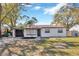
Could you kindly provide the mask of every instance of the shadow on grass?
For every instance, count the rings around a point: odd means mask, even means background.
[[[48,54],[50,56],[70,56],[71,54],[67,52],[61,50],[55,49],[49,50],[51,49],[45,49],[46,54]]]

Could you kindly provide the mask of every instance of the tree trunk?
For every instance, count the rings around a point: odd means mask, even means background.
[[[0,39],[2,37],[1,32],[1,22],[0,25]]]
[[[1,32],[1,19],[2,7],[0,2],[0,39],[2,37]]]

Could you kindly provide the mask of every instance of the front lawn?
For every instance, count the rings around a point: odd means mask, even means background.
[[[66,38],[50,38],[46,41],[58,42],[79,42],[79,37],[70,37]]]
[[[40,56],[79,56],[79,37],[73,37],[75,38],[71,37],[69,38],[44,38],[44,40],[31,40],[27,39],[29,40],[23,39],[25,40],[21,39],[23,40],[15,40],[15,42],[11,42],[7,44],[5,44],[5,47],[1,48],[0,51],[0,55],[7,55],[11,56],[9,55],[13,56],[11,55],[22,56],[37,56],[35,55]]]

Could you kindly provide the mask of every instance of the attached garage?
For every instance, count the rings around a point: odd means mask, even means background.
[[[24,34],[22,29],[17,29],[13,30],[15,31],[15,37],[24,37]]]

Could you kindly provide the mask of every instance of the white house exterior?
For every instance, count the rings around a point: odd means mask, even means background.
[[[66,37],[66,29],[64,28],[42,28],[41,31],[41,37]],[[47,30],[49,30],[49,33],[44,32]],[[61,33],[58,31],[63,31]]]
[[[37,29],[24,29],[24,37],[37,37]]]
[[[52,26],[52,25],[33,25],[29,27],[28,25],[27,27],[24,28],[22,31],[23,31],[23,37],[66,37],[66,28],[63,27],[63,26]],[[15,30],[13,30],[13,37],[17,37],[15,34],[17,34],[17,33],[14,33],[14,32],[16,32],[16,29]],[[20,35],[21,33],[19,33]],[[19,36],[20,37],[21,35]],[[21,32],[19,31],[19,32]]]
[[[79,25],[75,25],[68,30],[71,32],[71,36],[75,37],[79,36]]]

